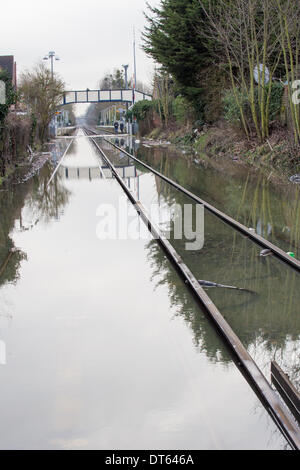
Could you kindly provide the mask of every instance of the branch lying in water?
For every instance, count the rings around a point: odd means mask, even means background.
[[[257,293],[253,291],[243,288],[236,287],[234,286],[230,286],[219,284],[213,282],[202,280],[198,280],[199,284],[203,287],[212,288],[224,288],[229,289],[242,291],[257,295]]]

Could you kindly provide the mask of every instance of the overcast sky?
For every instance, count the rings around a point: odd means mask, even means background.
[[[143,13],[146,9],[146,0],[12,0],[1,4],[0,29],[0,55],[14,55],[18,69],[18,76],[23,71],[32,67],[50,51],[55,51],[62,60],[55,63],[55,69],[67,84],[67,89],[95,89],[99,80],[105,72],[115,69],[126,63],[130,63],[129,76],[133,75],[133,27],[136,27],[137,57],[137,79],[146,83],[150,81],[154,65],[140,48],[142,31],[146,22]],[[150,5],[158,5],[161,0],[149,0]]]

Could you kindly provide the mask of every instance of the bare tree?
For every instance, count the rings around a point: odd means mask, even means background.
[[[282,51],[280,46],[281,32],[277,10],[274,0],[231,0],[205,1],[199,0],[209,22],[207,38],[215,43],[217,41],[218,47],[213,48],[217,54],[226,60],[230,75],[233,93],[239,109],[242,123],[245,133],[249,138],[253,125],[258,137],[262,140],[269,136],[269,111],[273,77],[282,57]],[[252,123],[247,119],[242,98],[245,94],[251,110]]]
[[[161,70],[156,70],[154,78],[154,95],[158,100],[158,109],[160,117],[162,121],[164,120],[167,126],[171,115],[172,107],[172,101],[174,98],[174,84],[171,75],[163,69]]]
[[[293,87],[293,83],[300,78],[299,60],[300,46],[300,2],[292,0],[272,0],[277,8],[277,12],[280,29],[280,43],[282,50],[287,81],[288,81],[288,98],[290,107],[293,126],[295,143],[299,145],[300,139],[300,126],[299,105],[293,101],[292,96],[294,92]]]
[[[62,99],[65,87],[63,82],[55,76],[53,78],[50,71],[43,63],[39,63],[32,71],[28,71],[22,74],[19,88],[22,100],[28,107],[32,114],[36,117],[39,126],[41,142],[47,138],[48,127]]]

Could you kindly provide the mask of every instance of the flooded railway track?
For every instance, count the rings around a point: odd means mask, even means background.
[[[104,161],[107,165],[130,201],[134,205],[137,212],[148,228],[158,241],[167,256],[183,279],[185,283],[208,316],[229,348],[237,366],[244,376],[276,424],[290,444],[293,449],[300,449],[300,431],[295,421],[283,402],[278,396],[265,376],[261,371],[229,324],[210,298],[171,244],[162,234],[160,230],[149,217],[143,206],[119,175],[108,157],[95,139],[91,139]],[[249,229],[204,201],[175,182],[166,177],[112,142],[104,138],[105,142],[143,166],[148,170],[171,185],[181,192],[185,194],[195,202],[204,206],[207,210],[263,248],[269,250],[279,260],[299,272],[300,265],[299,261],[292,258],[276,246],[254,233]],[[92,130],[84,127],[84,131],[88,136],[98,135]]]
[[[300,272],[300,261],[294,258],[275,245],[254,232],[256,231],[247,227],[226,214],[197,196],[180,185],[175,181],[170,179],[146,164],[141,160],[132,155],[109,140],[105,140],[108,143],[145,168],[175,188],[175,189],[189,197],[193,201],[204,206],[206,210],[210,212],[237,231],[241,233],[269,252],[289,266],[293,267],[296,271]],[[88,129],[89,132],[96,133],[92,130]]]

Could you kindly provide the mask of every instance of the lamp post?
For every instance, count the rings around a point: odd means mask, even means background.
[[[61,60],[60,59],[56,54],[54,51],[50,51],[44,58],[43,60],[51,60],[51,71],[52,81],[54,77],[54,58],[57,61]]]
[[[125,89],[128,90],[128,70],[129,66],[127,63],[126,65],[122,65],[123,69],[124,67],[125,75]],[[126,111],[128,111],[128,102],[126,102]]]
[[[54,77],[54,58],[57,62],[58,61],[61,59],[56,55],[55,51],[51,51],[42,59],[45,60],[45,61],[50,59],[51,63],[51,77],[53,83]],[[52,120],[55,130],[55,135],[57,135],[57,116],[56,113]]]
[[[134,28],[134,42],[133,46],[134,58],[134,88],[136,92],[137,84],[137,69],[136,52],[136,43],[135,26]]]

